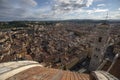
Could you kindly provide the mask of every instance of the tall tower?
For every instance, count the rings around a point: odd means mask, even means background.
[[[102,62],[104,58],[104,54],[108,45],[109,35],[109,28],[110,28],[108,24],[107,23],[103,23],[101,24],[96,26],[95,32],[96,30],[95,35],[94,44],[93,53],[91,57],[90,65],[89,66],[89,70],[92,71],[96,70],[100,65]]]

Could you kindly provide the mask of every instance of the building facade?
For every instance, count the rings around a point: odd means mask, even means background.
[[[104,60],[104,55],[107,47],[108,45],[109,37],[109,33],[110,29],[109,31],[110,28],[108,24],[99,24],[101,25],[97,25],[95,31],[95,36],[94,43],[93,54],[92,54],[90,63],[89,68],[90,71],[94,71],[99,67],[102,62],[103,58]]]

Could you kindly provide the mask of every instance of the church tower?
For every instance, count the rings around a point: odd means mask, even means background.
[[[92,71],[96,70],[100,65],[102,62],[103,61],[105,52],[108,45],[109,35],[109,25],[105,23],[104,23],[97,25],[95,31],[95,35],[94,44],[93,53],[91,57],[90,65],[89,66],[89,70]]]

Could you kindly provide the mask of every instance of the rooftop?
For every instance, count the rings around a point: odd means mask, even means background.
[[[0,80],[93,80],[91,75],[87,74],[83,74],[83,73],[80,74],[76,72],[65,71],[56,69],[48,68],[43,67],[43,66],[36,62],[32,61],[15,61],[17,62],[13,62],[1,63],[0,66]],[[92,74],[95,78],[95,80],[119,80],[113,76],[112,76],[108,73],[101,71],[96,71],[98,72],[93,72],[93,74]]]

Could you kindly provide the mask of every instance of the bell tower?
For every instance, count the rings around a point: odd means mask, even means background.
[[[105,23],[103,23],[98,25],[97,24],[95,31],[95,35],[94,44],[93,53],[91,57],[90,65],[89,66],[89,70],[92,71],[96,70],[102,62],[104,58],[104,54],[108,45],[109,35],[109,27],[110,29],[109,24]]]

